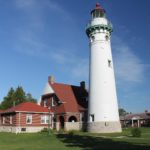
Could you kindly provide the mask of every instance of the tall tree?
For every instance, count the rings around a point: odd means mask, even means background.
[[[15,104],[16,106],[18,104],[26,101],[26,93],[25,92],[21,86],[18,86],[16,89],[14,94]]]
[[[5,97],[4,98],[4,99],[1,104],[1,109],[5,109],[11,107],[13,105],[14,99],[14,94],[15,92],[13,88],[11,87],[9,91],[8,92],[7,96]]]
[[[36,103],[38,101],[36,99],[32,97],[31,93],[27,93],[26,96],[26,101],[32,102]]]
[[[119,116],[123,116],[127,114],[129,114],[125,109],[121,108],[119,108]]]
[[[9,90],[7,96],[5,96],[1,104],[0,105],[0,109],[6,109],[18,104],[22,103],[23,102],[30,102],[28,101],[36,103],[38,101],[34,98],[33,98],[31,94],[29,93],[26,94],[24,90],[21,86],[19,86],[14,90],[13,88],[9,88],[11,89]]]

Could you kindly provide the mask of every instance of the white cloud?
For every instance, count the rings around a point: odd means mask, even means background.
[[[22,53],[25,53],[29,55],[48,58],[51,58],[57,63],[65,65],[74,78],[83,78],[87,79],[88,77],[88,58],[81,58],[70,53],[69,50],[63,50],[58,47],[53,47],[44,43],[38,38],[37,33],[44,28],[44,23],[45,23],[42,16],[45,8],[50,9],[50,11],[60,14],[61,14],[61,18],[65,17],[66,18],[71,18],[68,14],[56,1],[50,0],[39,1],[35,0],[16,0],[15,3],[17,8],[25,11],[29,19],[30,17],[30,22],[28,23],[27,24],[25,28],[21,27],[20,31],[16,33],[16,47],[15,45],[16,50]],[[141,61],[139,57],[135,54],[134,54],[132,49],[124,42],[118,37],[117,36],[113,36],[113,54],[114,58],[115,72],[117,77],[117,81],[120,83],[129,82],[139,82],[143,81],[144,77],[145,65],[141,63]],[[32,13],[28,13],[28,11],[32,11]],[[35,30],[35,25],[37,28],[37,30]]]
[[[32,17],[32,13],[37,13],[35,14],[42,13],[43,13],[45,9],[47,9],[52,12],[55,12],[55,16],[57,14],[61,14],[61,18],[69,20],[73,20],[72,19],[67,11],[61,7],[61,5],[55,1],[53,0],[15,0],[15,5],[17,8],[22,10],[26,12],[29,12]],[[51,15],[50,13],[49,15]]]
[[[141,82],[145,79],[144,78],[145,65],[143,64],[142,63],[141,59],[135,54],[134,53],[128,45],[119,38],[115,36],[114,37],[113,44],[114,59],[115,71],[117,78],[118,81],[121,82]]]
[[[79,60],[75,60],[75,63],[73,67],[71,72],[74,77],[77,78],[82,79],[83,81],[83,79],[87,81],[88,80],[89,72],[89,63],[88,59],[84,58],[85,59],[81,58]]]
[[[36,0],[15,0],[15,4],[18,8],[23,9],[25,9],[30,7],[30,8],[34,6],[35,6],[36,2]]]

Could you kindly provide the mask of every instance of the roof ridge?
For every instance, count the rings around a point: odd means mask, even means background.
[[[80,87],[80,85],[78,86],[79,85],[75,85],[64,83],[59,83],[57,82],[51,83],[49,81],[50,85],[57,84],[69,86]]]

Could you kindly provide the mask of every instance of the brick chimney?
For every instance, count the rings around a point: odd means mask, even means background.
[[[83,87],[81,88],[86,89],[85,81],[81,81],[80,83],[80,87]]]
[[[49,81],[52,85],[55,81],[54,76],[48,76],[48,83]]]

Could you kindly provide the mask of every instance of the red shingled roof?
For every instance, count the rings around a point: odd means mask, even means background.
[[[18,105],[17,105],[14,107],[12,107],[4,111],[3,112],[3,113],[16,112],[49,112],[48,108],[46,108],[31,102],[26,102],[22,103]]]
[[[5,110],[0,110],[0,113],[4,111]]]
[[[87,109],[87,103],[83,98],[87,96],[87,91],[81,87],[80,86],[76,86],[70,85],[59,83],[49,83],[52,88],[54,91],[56,95],[62,103],[59,107],[58,106],[56,112],[76,112],[85,110],[86,107]]]

